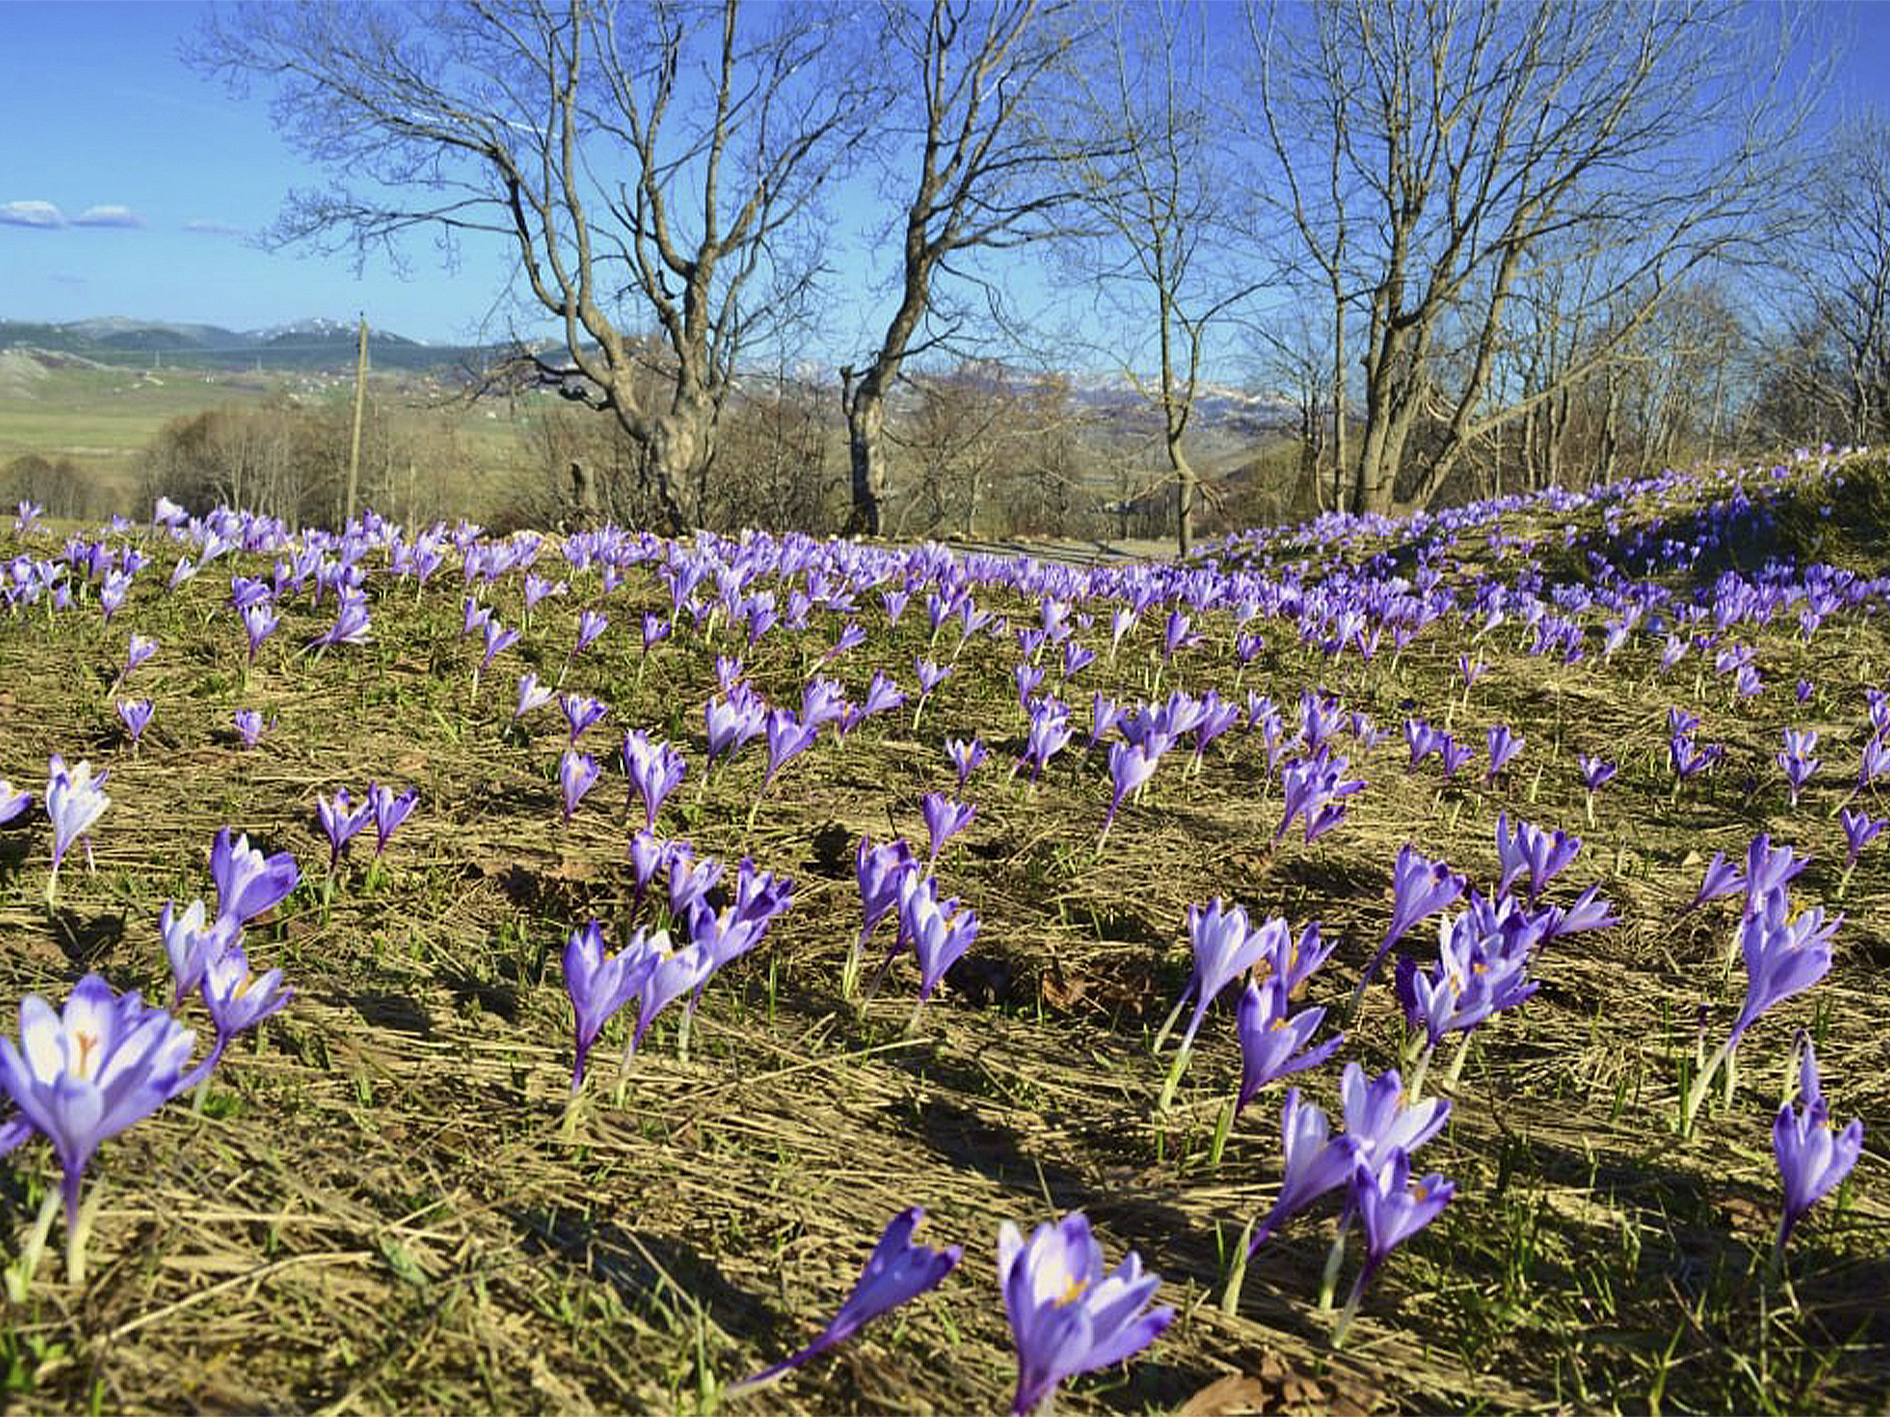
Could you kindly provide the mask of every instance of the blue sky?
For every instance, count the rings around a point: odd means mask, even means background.
[[[263,94],[242,101],[183,65],[177,53],[206,10],[197,0],[0,1],[0,92],[7,98],[7,121],[0,125],[0,318],[65,320],[117,314],[255,328],[315,315],[346,319],[363,310],[375,326],[435,342],[474,338],[506,283],[511,265],[498,247],[470,248],[459,271],[444,273],[424,237],[412,242],[413,272],[405,281],[378,264],[356,276],[349,258],[265,253],[246,239],[274,219],[289,188],[320,186],[321,174],[300,160],[274,132]],[[1835,86],[1842,99],[1890,106],[1890,0],[1825,5],[1825,18],[1848,19],[1856,34]]]

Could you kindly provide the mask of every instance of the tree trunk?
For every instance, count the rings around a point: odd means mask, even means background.
[[[1198,492],[1198,477],[1182,448],[1179,434],[1171,433],[1167,440],[1167,451],[1171,466],[1176,475],[1178,495],[1177,534],[1178,556],[1185,557],[1191,553],[1194,543],[1194,513]]]
[[[857,376],[851,365],[841,368],[842,403],[847,422],[851,473],[852,505],[847,531],[851,533],[878,537],[883,531],[884,505],[889,487],[889,471],[884,440],[885,402],[877,368],[869,368],[864,376]]]

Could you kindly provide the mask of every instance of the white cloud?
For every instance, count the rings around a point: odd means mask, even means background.
[[[243,229],[235,225],[215,220],[198,218],[187,221],[184,225],[185,230],[193,233],[223,235],[244,235]]]
[[[26,200],[0,203],[0,224],[34,227],[48,229],[65,226],[65,219],[57,206],[45,201]]]
[[[135,228],[144,226],[142,220],[128,207],[115,204],[91,206],[73,220],[73,224],[79,226],[121,228]]]

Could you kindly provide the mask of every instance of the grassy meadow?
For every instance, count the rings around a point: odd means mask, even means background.
[[[0,468],[22,455],[69,461],[108,506],[132,507],[139,499],[146,454],[168,424],[211,410],[251,410],[289,402],[301,407],[346,406],[352,395],[352,372],[271,369],[241,370],[180,367],[162,363],[140,367],[102,365],[81,361],[52,364],[24,349],[0,350]],[[434,380],[398,370],[369,375],[376,415],[403,439],[449,441],[459,464],[450,480],[463,492],[518,467],[526,421],[501,401],[485,400],[475,410]]]
[[[22,594],[0,612],[0,777],[39,796],[50,753],[106,771],[110,801],[44,901],[52,832],[39,805],[0,831],[0,1033],[28,993],[58,1004],[86,972],[164,1005],[172,995],[158,912],[211,894],[207,858],[219,827],[296,858],[302,883],[244,936],[255,968],[281,968],[294,1000],[232,1045],[207,1085],[103,1144],[86,1175],[97,1209],[82,1285],[60,1263],[63,1226],[0,1320],[0,1403],[16,1411],[1003,1412],[1018,1373],[994,1270],[997,1229],[1086,1212],[1111,1263],[1136,1250],[1178,1315],[1150,1349],[1060,1388],[1065,1413],[1882,1410],[1890,1400],[1890,1007],[1890,833],[1846,863],[1839,805],[1884,815],[1887,781],[1850,796],[1874,732],[1867,690],[1890,690],[1890,466],[1876,453],[1480,506],[1409,523],[1340,523],[1230,538],[1187,566],[1052,566],[800,539],[543,541],[530,564],[468,576],[448,526],[431,580],[389,570],[424,528],[370,528],[358,561],[371,628],[365,643],[306,647],[335,623],[336,598],[304,570],[339,552],[323,538],[226,551],[171,587],[178,558],[203,559],[202,526],[0,530],[0,577],[65,557],[71,608]],[[1592,885],[1616,923],[1541,945],[1530,998],[1444,1046],[1427,1088],[1453,1106],[1413,1165],[1457,1184],[1439,1219],[1391,1253],[1340,1347],[1320,1289],[1340,1203],[1315,1200],[1233,1276],[1244,1230],[1279,1194],[1285,1087],[1338,1115],[1340,1069],[1413,1066],[1389,963],[1349,1018],[1347,1000],[1392,917],[1392,863],[1407,844],[1495,894],[1498,814],[1582,839],[1541,899],[1565,907]],[[660,916],[661,885],[639,893],[626,850],[642,820],[616,749],[627,729],[669,741],[689,765],[655,832],[792,879],[793,899],[757,948],[710,978],[687,1030],[672,1006],[622,1066],[633,1007],[607,1025],[578,1098],[561,954],[569,934],[596,919],[613,949]],[[1216,898],[1338,942],[1306,987],[1339,1051],[1229,1112],[1241,1068],[1232,989],[1209,1007],[1186,1070],[1163,1105],[1177,1035],[1156,1039],[1191,976],[1187,910]],[[1692,903],[1715,852],[1739,863],[1758,833],[1809,858],[1791,901],[1842,913],[1830,973],[1750,1026],[1730,1103],[1715,1083],[1689,1137],[1678,1128],[1683,1089],[1741,1008],[1737,898]],[[862,918],[854,850],[901,835],[924,860],[923,797],[941,791],[977,810],[937,857],[940,892],[976,910],[979,935],[923,1008],[909,951],[869,999],[840,985]],[[880,671],[909,696],[787,761],[756,803],[768,757],[761,737],[705,770],[705,710],[722,655],[767,702],[794,709],[817,674],[859,703]],[[1093,696],[1157,705],[1175,692],[1272,701],[1285,725],[1277,762],[1247,713],[1198,755],[1184,739],[1104,829],[1112,736],[1089,748]],[[1770,1140],[1802,1028],[1814,1039],[1833,1120],[1864,1119],[1864,1156],[1767,1267],[1782,1198]],[[887,1220],[912,1204],[928,1212],[918,1239],[966,1252],[944,1284],[764,1389],[728,1389],[808,1342],[847,1296]],[[1338,701],[1332,748],[1363,783],[1329,832],[1278,831],[1304,693]],[[419,795],[378,858],[371,828],[330,868],[316,801],[374,781]],[[0,1265],[15,1269],[60,1164],[42,1139],[0,1162]],[[558,766],[571,735],[555,701],[514,719],[521,674],[609,706],[576,743],[603,772],[565,821]],[[1076,732],[1033,783],[1015,669],[1034,658]],[[231,577],[277,580],[280,623],[249,665]],[[1407,719],[1448,731],[1474,754],[1455,774],[1410,758]],[[85,546],[145,557],[108,622]],[[1816,729],[1818,765],[1796,801],[1777,759],[1784,729]],[[1671,767],[1671,709],[1723,756],[1685,781]],[[1056,639],[1032,650],[1046,607],[1093,660],[1070,673]],[[520,636],[487,664],[465,600]],[[990,752],[960,790],[943,744],[976,737]],[[927,618],[940,590],[967,596],[987,625]],[[751,639],[740,607],[765,591],[785,619]],[[1438,921],[1425,918],[1393,951],[1434,962]],[[1645,611],[1612,644],[1599,590]],[[1492,780],[1486,735],[1503,725],[1523,746]],[[134,747],[114,705],[148,698],[153,717]],[[920,707],[915,658],[952,667]],[[272,724],[253,748],[231,726],[240,708]],[[1589,800],[1579,758],[1617,767]],[[1447,609],[1413,630],[1404,612],[1421,597]],[[158,647],[121,680],[133,633]],[[574,654],[584,611],[610,625]],[[177,1010],[209,1042],[202,1003]],[[1111,649],[1117,611],[1142,606]],[[553,584],[528,611],[527,576]]]

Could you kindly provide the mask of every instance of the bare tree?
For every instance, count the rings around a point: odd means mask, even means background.
[[[1161,420],[1161,445],[1176,488],[1176,539],[1180,555],[1192,551],[1200,482],[1184,442],[1204,381],[1204,360],[1215,329],[1261,285],[1229,258],[1222,202],[1227,188],[1227,150],[1220,143],[1210,97],[1203,87],[1221,68],[1211,61],[1207,9],[1188,0],[1120,0],[1107,12],[1105,61],[1084,74],[1072,115],[1075,131],[1091,138],[1071,144],[1069,160],[1098,231],[1075,251],[1089,278],[1125,318],[1126,337],[1112,357]],[[1093,136],[1113,130],[1122,141],[1098,146]],[[1142,358],[1152,359],[1153,370],[1136,368]]]
[[[879,535],[891,481],[885,428],[888,398],[907,360],[951,341],[952,321],[927,331],[927,318],[937,316],[940,278],[967,274],[956,260],[979,250],[1003,249],[1050,237],[1075,194],[1064,178],[1056,148],[1046,139],[1038,111],[1061,73],[1068,69],[1081,38],[1079,6],[1054,0],[883,0],[872,62],[888,66],[896,77],[879,139],[885,189],[899,202],[897,304],[876,347],[864,360],[841,367],[842,405],[848,423],[853,529]]]
[[[1260,63],[1262,112],[1256,125],[1288,191],[1301,255],[1330,271],[1341,304],[1354,294],[1365,309],[1361,443],[1350,503],[1368,513],[1430,500],[1473,440],[1602,368],[1614,352],[1604,340],[1527,394],[1490,398],[1511,301],[1555,235],[1579,230],[1608,262],[1590,302],[1617,315],[1608,328],[1624,342],[1655,312],[1678,278],[1702,265],[1756,254],[1782,218],[1789,142],[1799,116],[1779,95],[1778,79],[1796,32],[1764,38],[1765,16],[1729,0],[1687,0],[1654,9],[1630,0],[1510,7],[1473,0],[1324,0],[1307,12],[1252,1],[1248,30]],[[1420,426],[1429,429],[1422,457],[1406,467]],[[1344,260],[1335,259],[1335,234],[1343,229]]]
[[[360,260],[377,251],[398,257],[396,238],[413,228],[434,228],[451,246],[470,233],[494,233],[510,244],[531,302],[560,323],[559,348],[521,350],[565,396],[611,412],[647,468],[662,518],[674,531],[699,522],[720,412],[733,386],[739,351],[807,291],[819,264],[814,244],[798,238],[819,187],[864,121],[851,86],[819,70],[833,10],[786,0],[744,14],[737,0],[469,0],[429,5],[338,4],[252,5],[211,21],[192,57],[200,67],[240,83],[258,77],[275,88],[275,121],[289,139],[346,185],[293,195],[273,234],[277,241],[352,244]],[[653,322],[661,336],[658,398],[646,393],[649,352],[627,333]]]
[[[1799,297],[1795,320],[1804,356],[1794,360],[1790,376],[1804,386],[1802,401],[1814,421],[1839,430],[1844,440],[1860,444],[1890,437],[1890,126],[1880,114],[1870,114],[1841,133],[1818,168],[1813,224],[1790,262],[1793,286]],[[1792,437],[1805,437],[1813,431],[1809,426],[1793,430]]]

